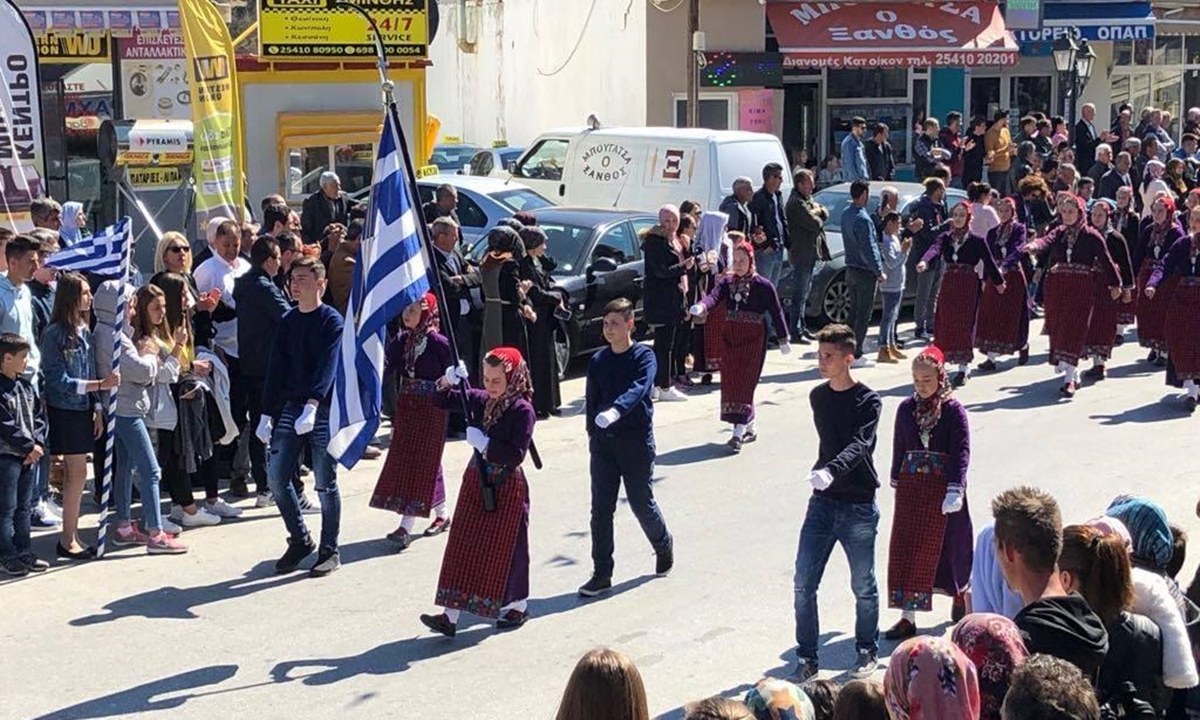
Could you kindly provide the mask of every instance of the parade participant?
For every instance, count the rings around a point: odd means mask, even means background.
[[[952,209],[949,227],[924,254],[916,267],[918,274],[929,271],[931,263],[939,258],[943,261],[944,267],[935,319],[934,336],[947,361],[958,366],[952,382],[956,387],[964,384],[968,378],[973,357],[974,336],[980,293],[980,280],[975,268],[982,261],[986,277],[1000,294],[1006,291],[1004,280],[984,239],[970,232],[971,206],[966,203],[959,203]]]
[[[1167,350],[1166,382],[1170,385],[1183,388],[1187,391],[1186,405],[1189,412],[1194,412],[1200,399],[1200,389],[1196,386],[1200,377],[1200,276],[1197,272],[1197,260],[1200,253],[1200,207],[1192,209],[1189,218],[1189,228],[1193,232],[1176,240],[1169,249],[1162,264],[1155,268],[1146,282],[1145,295],[1149,301],[1158,302],[1157,290],[1165,281],[1173,284],[1165,315],[1165,337]]]
[[[589,360],[585,398],[586,426],[589,438],[591,489],[591,525],[593,576],[579,591],[580,596],[592,597],[610,590],[613,567],[613,519],[622,479],[631,509],[656,553],[656,576],[665,576],[673,567],[673,541],[654,497],[651,481],[655,456],[651,394],[656,368],[655,354],[648,346],[632,341],[635,323],[633,302],[619,297],[606,305],[603,320],[603,332],[609,347],[598,352]]]
[[[1136,255],[1140,237],[1140,218],[1133,205],[1134,197],[1133,187],[1122,186],[1116,190],[1116,207],[1111,223],[1123,237],[1130,252],[1132,269],[1135,275],[1135,282],[1140,268]],[[1129,303],[1122,303],[1118,313],[1118,335],[1115,341],[1117,345],[1123,345],[1125,329],[1135,322],[1139,290],[1135,287]]]
[[[920,637],[907,640],[893,651],[884,680],[884,692],[891,720],[978,720],[980,711],[980,690],[976,666],[953,644],[945,638]]]
[[[1045,283],[1045,301],[1046,317],[1044,330],[1050,337],[1050,364],[1066,377],[1060,392],[1067,397],[1073,397],[1077,389],[1079,376],[1077,366],[1084,349],[1094,297],[1094,272],[1099,273],[1112,298],[1119,298],[1121,293],[1120,278],[1102,237],[1087,225],[1082,201],[1077,196],[1067,195],[1059,203],[1060,225],[1044,236],[1025,245],[1023,250],[1031,254],[1045,252],[1049,269]]]
[[[400,526],[386,537],[402,551],[410,546],[416,517],[429,517],[431,510],[436,518],[423,534],[428,537],[449,530],[450,522],[445,509],[446,493],[441,461],[448,422],[448,415],[435,384],[452,361],[452,350],[448,339],[439,332],[440,316],[436,297],[428,292],[422,299],[406,307],[401,316],[403,330],[388,344],[385,367],[396,374],[398,389],[390,447],[397,450],[389,453],[369,503],[371,507],[392,511],[401,514]]]
[[[807,479],[814,489],[801,530],[796,563],[794,604],[798,663],[795,676],[801,683],[818,672],[817,644],[820,631],[816,592],[835,544],[841,544],[849,561],[852,589],[856,598],[855,642],[857,657],[852,675],[867,678],[876,668],[878,647],[878,592],[874,569],[875,545],[880,513],[874,499],[879,482],[873,459],[882,401],[877,393],[851,376],[855,347],[853,330],[842,324],[827,325],[817,334],[819,372],[828,381],[811,390],[810,399],[819,440],[819,455]]]
[[[756,440],[755,426],[754,393],[759,381],[766,355],[766,330],[763,319],[770,318],[776,327],[783,327],[784,315],[774,287],[770,281],[756,273],[754,259],[755,251],[749,243],[743,242],[733,249],[732,273],[720,278],[711,292],[688,310],[693,317],[703,317],[708,310],[719,304],[725,307],[725,316],[721,331],[723,368],[721,384],[721,420],[733,424],[733,433],[727,445],[736,453],[741,451],[743,443]],[[786,339],[780,338],[781,354],[787,355],[792,350]]]
[[[966,614],[965,594],[970,585],[974,535],[964,487],[971,454],[967,411],[952,395],[952,388],[947,379],[944,355],[937,346],[930,346],[912,361],[914,394],[899,405],[894,432],[891,484],[897,494],[890,546],[888,576],[888,607],[902,609],[902,617],[884,636],[893,641],[917,635],[916,612],[931,610],[934,591],[953,597],[951,620],[956,622]]]
[[[319,554],[309,573],[316,578],[327,575],[341,567],[338,546],[341,515],[341,502],[334,461],[327,451],[330,435],[330,408],[343,324],[340,314],[321,300],[326,290],[325,268],[316,258],[304,257],[293,263],[289,285],[298,305],[284,314],[276,330],[263,393],[263,413],[255,433],[269,448],[268,481],[289,534],[288,548],[274,566],[278,573],[290,573],[316,549]],[[306,446],[310,450],[316,490],[320,499],[321,527],[319,548],[313,541],[302,515],[297,492],[292,481]]]
[[[1138,241],[1132,249],[1132,262],[1137,271],[1137,291],[1139,298],[1136,317],[1139,345],[1150,350],[1147,361],[1165,365],[1166,341],[1165,317],[1173,284],[1156,289],[1154,300],[1145,294],[1148,280],[1155,270],[1160,269],[1168,251],[1184,234],[1175,219],[1174,203],[1170,198],[1162,197],[1152,202],[1149,224],[1142,227]]]
[[[988,357],[978,368],[983,371],[994,371],[997,367],[995,361],[1000,355],[1018,353],[1018,366],[1028,363],[1029,351],[1028,342],[1030,315],[1028,292],[1028,280],[1032,274],[1032,268],[1022,249],[1026,241],[1027,227],[1016,218],[1016,203],[1008,197],[997,200],[996,211],[1001,223],[987,233],[986,243],[995,264],[1002,275],[1006,291],[1002,293],[993,284],[984,284],[980,305],[976,333],[976,347]]]
[[[716,284],[722,266],[728,263],[729,257],[722,262],[721,257],[725,244],[728,216],[721,212],[709,211],[702,214],[695,245],[700,253],[694,270],[695,280],[690,287],[690,298],[694,302],[706,296]],[[720,323],[723,319],[723,312],[714,324],[712,316],[692,317],[691,347],[693,358],[693,370],[702,373],[701,385],[709,385],[712,380],[712,372],[717,367],[711,367],[706,351],[709,333],[721,334]]]
[[[1093,309],[1084,346],[1084,354],[1093,357],[1093,367],[1083,373],[1084,377],[1098,381],[1106,378],[1106,362],[1111,356],[1117,337],[1118,317],[1120,309],[1132,301],[1134,277],[1127,243],[1122,235],[1112,224],[1115,203],[1109,200],[1100,200],[1093,205],[1090,214],[1091,226],[1104,238],[1108,251],[1118,270],[1121,292],[1118,297],[1112,297],[1103,275],[1095,274]]]
[[[468,427],[467,441],[475,451],[464,473],[455,510],[456,523],[445,550],[434,603],[445,609],[439,615],[421,614],[420,621],[434,632],[453,638],[461,611],[496,620],[496,627],[501,630],[519,628],[528,620],[527,602],[529,583],[529,491],[522,464],[531,446],[536,416],[532,403],[531,378],[524,359],[515,347],[492,348],[484,357],[482,374],[484,389],[466,389],[470,417],[480,419],[482,425]],[[468,374],[463,364],[447,369],[440,384],[445,390],[458,385]]]
[[[1001,615],[985,613],[974,613],[963,618],[953,629],[952,641],[975,666],[979,672],[980,694],[980,711],[979,720],[1000,720],[1002,705],[1015,669],[1023,663],[1029,654],[1020,635],[1020,631],[1010,619]]]

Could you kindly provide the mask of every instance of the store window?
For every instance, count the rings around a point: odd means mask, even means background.
[[[1052,97],[1052,78],[1048,75],[1043,76],[1027,76],[1011,77],[1010,82],[1010,106],[1015,106],[1020,116],[1024,116],[1033,111],[1040,109],[1044,110],[1047,99]],[[991,118],[993,114],[989,113],[987,117]]]
[[[1000,106],[1001,98],[1001,77],[971,77],[970,82],[970,113],[972,117],[983,117],[990,120]]]
[[[1114,42],[1114,66],[1146,66],[1151,64],[1154,40],[1148,39]]]
[[[330,146],[289,148],[289,176],[288,180],[289,194],[289,199],[302,200],[319,189],[319,178],[321,173],[331,169],[330,154]]]
[[[1200,101],[1200,37],[1163,33],[1152,40],[1114,42],[1114,66],[1111,79],[1113,118],[1121,105],[1127,103],[1133,108],[1135,124],[1139,119],[1142,107],[1153,106],[1171,113],[1171,124],[1165,129],[1174,136],[1179,136],[1183,112]]]
[[[369,143],[352,144],[292,146],[288,148],[288,200],[299,202],[318,190],[321,173],[332,171],[338,174],[344,192],[353,195],[368,188],[371,184],[374,158],[374,146]]]
[[[862,69],[828,70],[828,99],[892,98],[907,98],[909,87],[909,71],[905,69],[872,70]]]
[[[1183,64],[1183,37],[1179,35],[1161,35],[1156,38],[1153,64],[1157,66]]]
[[[735,113],[737,112],[735,95],[707,96],[703,93],[699,99],[699,127],[714,130],[724,130],[737,129]],[[675,127],[688,127],[688,110],[686,97],[676,94],[674,98],[674,117]]]

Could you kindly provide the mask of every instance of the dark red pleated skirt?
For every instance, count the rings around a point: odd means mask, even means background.
[[[1053,267],[1047,275],[1044,297],[1046,311],[1045,328],[1050,338],[1049,364],[1056,365],[1062,361],[1075,366],[1082,355],[1089,327],[1095,290],[1093,272],[1090,266],[1074,263],[1060,263]]]
[[[722,329],[725,322],[726,310],[723,303],[717,303],[706,315],[704,335],[705,372],[716,372],[721,370],[721,361],[723,349],[722,334]]]
[[[384,509],[404,515],[428,517],[432,508],[446,499],[441,464],[448,421],[448,412],[435,404],[436,385],[433,381],[404,379],[396,403],[391,440],[386,460],[369,502],[370,507]]]
[[[935,578],[941,556],[947,519],[941,510],[946,493],[945,466],[946,454],[923,451],[911,451],[905,454],[897,480],[893,524],[890,540],[887,583],[888,587],[888,607],[906,610],[931,611]]]
[[[435,600],[436,604],[442,607],[466,611],[484,618],[496,618],[504,605],[513,598],[505,598],[512,571],[528,573],[528,558],[516,558],[521,532],[526,532],[529,507],[528,486],[521,467],[509,471],[490,465],[489,474],[494,478],[507,471],[507,478],[499,488],[497,510],[485,512],[479,472],[473,460],[465,471],[443,560]]]
[[[724,360],[720,386],[721,396],[721,418],[725,423],[745,424],[754,419],[754,394],[760,379],[766,350],[764,316],[760,313],[741,311],[728,311],[721,325],[722,331],[721,355]]]
[[[1174,371],[1174,379],[1179,381],[1200,379],[1200,278],[1193,276],[1180,278],[1174,288],[1169,309],[1166,316],[1166,338],[1167,348]]]
[[[1118,311],[1125,306],[1118,297],[1115,301],[1111,296],[1110,289],[1104,276],[1095,272],[1094,279],[1093,306],[1083,352],[1085,356],[1098,356],[1106,360],[1111,357],[1118,323]]]
[[[982,352],[1003,355],[1016,353],[1026,344],[1028,337],[1028,289],[1024,273],[1019,267],[1003,274],[1007,290],[1002,295],[989,283],[985,283],[983,288],[976,333],[976,347]]]
[[[957,263],[946,263],[940,289],[935,320],[935,343],[943,351],[947,364],[968,364],[973,360],[974,335],[980,292],[980,282],[973,266]]]
[[[1167,309],[1170,305],[1170,293],[1174,286],[1168,279],[1160,284],[1153,300],[1145,297],[1144,292],[1148,278],[1158,264],[1154,259],[1147,258],[1139,270],[1137,281],[1138,302],[1136,316],[1139,345],[1161,351],[1166,349],[1166,317]]]

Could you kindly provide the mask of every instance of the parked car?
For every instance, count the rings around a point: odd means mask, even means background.
[[[524,147],[501,147],[481,150],[471,158],[467,175],[506,178],[510,177],[509,168],[520,156],[524,151]]]
[[[478,146],[467,144],[437,144],[427,164],[436,165],[441,173],[450,174],[459,173],[482,148]]]
[[[571,358],[605,346],[602,334],[603,307],[614,298],[625,297],[634,302],[636,318],[641,318],[644,268],[639,235],[657,223],[656,215],[638,211],[621,211],[601,209],[552,207],[531,211],[548,237],[548,253],[558,264],[552,275],[558,291],[562,293],[572,317],[561,326],[557,341],[559,367],[565,370]],[[486,241],[482,239],[470,250],[469,257],[481,261],[486,251]],[[478,295],[475,299],[477,308],[483,305]]]
[[[819,262],[815,269],[812,286],[805,311],[806,318],[814,318],[818,323],[847,322],[849,318],[850,296],[845,277],[844,250],[840,224],[842,213],[850,204],[849,183],[841,183],[816,192],[813,199],[830,210],[830,216],[825,225],[826,238],[832,258],[829,262]],[[923,185],[916,183],[873,181],[867,209],[872,215],[878,209],[882,187],[894,186],[899,194],[898,210],[906,223],[915,202],[924,192]],[[790,315],[795,311],[791,306],[793,281],[790,266],[786,263],[777,288],[786,313]],[[910,253],[907,264],[907,279],[901,307],[911,306],[915,295],[915,267],[920,258]],[[954,188],[948,188],[946,202],[948,209],[967,199],[965,191]],[[881,299],[877,297],[877,307],[881,307]]]

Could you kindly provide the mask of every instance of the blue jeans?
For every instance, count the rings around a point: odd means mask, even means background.
[[[780,247],[755,253],[756,272],[770,281],[773,286],[777,285],[781,273],[784,251]],[[769,338],[781,337],[786,340],[787,333],[786,328],[774,328],[772,320],[768,312],[767,317],[767,333]]]
[[[873,313],[878,280],[877,276],[871,271],[862,268],[852,267],[847,267],[845,273],[846,282],[850,297],[850,325],[854,332],[856,344],[855,357],[859,357],[863,355],[870,320]]]
[[[903,291],[881,291],[883,304],[882,315],[880,323],[879,342],[880,348],[895,345],[897,338],[896,330]]]
[[[31,501],[34,479],[33,467],[24,465],[20,459],[12,456],[0,456],[0,559],[9,559],[26,552],[30,552],[31,512]]]
[[[119,464],[123,471],[114,474],[115,513],[118,523],[131,521],[133,479],[132,475],[136,470],[143,511],[143,530],[152,535],[162,528],[161,514],[160,487],[161,471],[144,419],[118,416],[115,419],[115,467]]]
[[[285,404],[275,424],[271,439],[267,467],[269,484],[292,542],[305,542],[311,537],[299,507],[299,499],[291,478],[298,472],[300,458],[305,446],[311,446],[315,487],[320,500],[322,521],[319,546],[322,550],[337,551],[340,526],[341,505],[334,460],[326,450],[330,439],[329,416],[329,404],[323,403],[318,406],[314,428],[308,435],[296,435],[294,424],[303,408],[303,403],[290,401]]]
[[[827,499],[815,495],[810,498],[805,519],[800,534],[794,579],[797,657],[816,662],[819,631],[817,590],[835,543],[841,543],[850,567],[852,590],[856,598],[856,620],[855,627],[856,649],[877,653],[879,602],[874,566],[875,558],[875,543],[880,515],[876,503],[853,503]]]
[[[793,291],[791,304],[793,313],[792,321],[794,334],[797,339],[806,331],[805,321],[806,309],[809,295],[811,290],[816,261],[816,257],[804,257],[792,262]]]
[[[939,258],[930,263],[926,272],[917,274],[916,279],[916,294],[914,314],[916,330],[931,334],[934,330],[937,304],[944,266]]]

